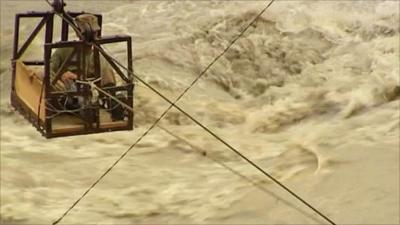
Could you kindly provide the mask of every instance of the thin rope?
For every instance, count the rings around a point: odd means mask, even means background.
[[[42,128],[40,128],[41,126],[41,121],[40,117],[41,113],[41,107],[43,95],[44,89],[44,83],[42,83],[41,91],[40,94],[38,104],[38,109],[36,110],[38,110],[37,114],[38,112],[37,121],[37,128],[40,129]]]
[[[265,171],[252,161],[245,156],[232,146],[212,131],[179,107],[176,104],[186,93],[208,70],[215,62],[227,52],[230,48],[248,29],[251,25],[255,23],[258,19],[272,4],[276,0],[272,0],[255,18],[237,37],[233,39],[225,50],[214,59],[190,85],[190,86],[185,89],[174,102],[171,101],[158,91],[127,68],[107,54],[101,47],[94,44],[95,47],[99,49],[104,56],[107,57],[129,72],[133,73],[133,76],[161,97],[171,105],[162,113],[162,114],[128,149],[87,189],[81,197],[76,200],[66,212],[57,220],[52,224],[54,225],[59,223],[93,188],[120,162],[129,152],[138,143],[151,131],[166,114],[173,106],[206,131],[211,135],[222,143],[235,153],[254,167],[277,184],[295,197],[331,224],[335,225],[335,223],[322,213],[300,197],[283,184],[276,179],[271,175]]]

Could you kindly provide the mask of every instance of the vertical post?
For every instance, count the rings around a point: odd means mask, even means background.
[[[96,48],[94,48],[93,51],[94,72],[97,77],[95,78],[101,77],[101,67],[99,55],[99,50]]]
[[[50,65],[51,53],[52,49],[51,45],[53,38],[53,28],[54,14],[49,14],[51,15],[47,15],[46,29],[45,34],[45,45],[44,43],[45,48],[44,57],[44,81],[42,85],[44,85],[45,94],[43,97],[45,100],[44,105],[46,106],[47,104],[48,102],[52,100],[52,96],[50,90],[50,73],[51,73],[50,69]],[[52,112],[46,107],[45,112],[45,119],[44,124],[46,133],[46,137],[51,137],[52,133],[52,120],[48,118],[50,116]],[[38,112],[38,116],[39,114],[41,112]]]
[[[19,38],[19,30],[20,20],[20,16],[18,13],[15,18],[14,31],[14,39],[13,54],[13,58],[15,61],[17,54],[18,50]]]
[[[50,79],[50,63],[52,47],[50,42],[45,44],[44,55],[44,76],[43,83],[45,90],[45,97],[44,95],[45,103],[46,106],[47,102],[51,101],[52,97],[50,90]],[[52,122],[49,116],[51,116],[52,112],[46,107],[45,112],[45,119],[44,123],[45,129],[45,135],[47,138],[51,137],[52,133]]]
[[[83,51],[82,47],[82,43],[81,43],[76,46],[77,50],[77,70],[78,80],[82,80],[83,66],[82,59]],[[77,90],[76,90],[80,95],[81,93],[81,88],[82,84],[76,84],[76,85]]]
[[[102,15],[100,14],[98,15],[96,15],[98,19],[98,24],[100,28],[99,34],[100,38],[102,34]]]
[[[128,37],[127,40],[127,59],[128,67],[127,76],[130,81],[134,80],[133,79],[133,67],[132,50],[132,42],[131,37]]]
[[[45,43],[52,43],[53,37],[53,28],[54,14],[49,14],[51,15],[47,15],[46,29],[45,38]]]
[[[93,119],[90,114],[90,109],[86,107],[89,104],[90,100],[90,87],[87,86],[89,85],[85,85],[79,84],[80,88],[78,88],[79,94],[83,98],[83,102],[84,108],[81,110],[83,110],[83,114],[82,116],[85,122],[85,130],[87,131],[92,129],[92,125]],[[88,77],[88,66],[89,66],[87,61],[88,57],[88,48],[90,48],[84,40],[80,45],[80,58],[79,69],[80,71],[78,75],[78,79],[80,80],[87,81]]]
[[[101,67],[101,65],[99,51],[97,48],[93,48],[93,57],[94,67],[95,79],[100,78],[98,77],[102,78]],[[95,113],[96,115],[95,121],[96,123],[96,129],[99,129],[100,125],[100,110],[101,109],[97,108]],[[101,79],[100,81],[96,83],[97,86],[101,86]]]
[[[64,20],[62,20],[62,24],[61,37],[61,41],[68,41],[69,30],[69,26],[67,22]]]
[[[15,90],[15,86],[16,68],[16,63],[18,50],[19,34],[20,17],[18,13],[15,17],[14,32],[13,55],[11,63],[12,69],[12,85],[11,83],[12,92],[16,91]]]
[[[127,64],[128,69],[127,73],[130,84],[127,95],[128,95],[128,104],[132,109],[133,107],[133,90],[134,86],[133,79],[133,68],[132,49],[132,40],[130,36],[127,40]],[[128,125],[131,128],[133,128],[133,118],[134,114],[133,112],[129,112]]]

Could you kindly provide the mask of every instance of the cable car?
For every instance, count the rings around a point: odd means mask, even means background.
[[[131,37],[127,35],[101,36],[102,26],[102,14],[89,14],[96,17],[99,29],[95,36],[94,32],[90,26],[77,32],[80,36],[79,40],[71,40],[71,31],[77,31],[74,19],[87,12],[64,12],[65,3],[61,0],[56,0],[48,3],[54,8],[50,11],[42,12],[33,11],[16,14],[12,63],[12,74],[11,105],[47,138],[125,130],[133,130],[133,111],[124,109],[118,102],[123,102],[132,109],[133,99],[132,50]],[[128,59],[124,64],[119,64],[103,50],[105,46],[111,44],[119,44],[125,46],[124,58]],[[38,54],[35,60],[29,59],[25,56],[33,41],[41,31],[44,31],[43,54]],[[117,82],[108,86],[102,86],[103,93],[99,93],[90,84],[96,84],[101,86],[102,78],[99,74],[106,64]],[[40,20],[27,37],[23,37],[21,28],[23,23],[33,19]],[[56,60],[54,55],[58,51],[64,51],[69,50],[70,54],[64,60],[56,71],[52,70]],[[77,75],[76,80],[72,80],[74,88],[66,88],[66,80],[62,80],[64,71],[71,69]],[[56,30],[55,21],[59,19],[60,28]],[[18,43],[22,38],[26,38],[23,43]],[[92,72],[88,72],[89,65]],[[58,31],[59,37],[54,34]],[[88,49],[91,54],[87,55]]]

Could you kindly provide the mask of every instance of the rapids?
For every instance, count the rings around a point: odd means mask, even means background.
[[[211,69],[187,94],[178,104],[266,170],[339,224],[399,224],[399,150],[400,94],[399,1],[276,1],[259,20]],[[267,195],[250,184],[197,152],[191,147],[156,128],[134,149],[65,217],[61,224],[137,224],[141,223],[222,224],[319,224],[324,222],[296,200],[234,154],[176,110],[171,110],[161,122],[162,125],[207,152],[207,156],[219,160],[261,184],[272,193]],[[5,224],[48,224],[58,218],[152,123],[169,105],[141,84],[136,85],[134,104],[135,108],[135,130],[131,132],[117,132],[46,140],[10,106],[9,97],[11,76],[10,63],[12,45],[14,14],[20,12],[49,9],[44,1],[1,0],[1,81],[1,207],[0,220]],[[71,1],[67,1],[67,10],[103,13],[105,34],[127,33],[133,37],[135,72],[171,99],[175,99],[196,77],[258,13],[267,3],[262,1]],[[42,54],[42,36],[32,43],[26,57],[33,57]],[[123,60],[123,46],[107,47],[117,59]],[[29,33],[36,21],[28,21],[23,31]]]

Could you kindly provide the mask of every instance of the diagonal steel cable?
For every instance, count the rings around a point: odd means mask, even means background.
[[[230,41],[229,45],[215,58],[208,65],[192,82],[175,100],[174,102],[167,100],[170,104],[169,106],[154,122],[129,148],[98,178],[71,206],[67,209],[61,217],[56,220],[53,224],[54,225],[58,224],[80,201],[111,171],[141,140],[154,128],[169,111],[189,90],[200,78],[204,76],[209,69],[224,55],[239,38],[243,36],[243,35],[262,15],[272,4],[276,0],[272,0],[240,33],[234,39]],[[108,57],[124,69],[128,69],[122,65],[122,64],[115,60],[106,53],[100,46],[94,45],[105,57]],[[76,30],[76,25],[72,23],[61,14],[57,13],[60,17]],[[158,95],[163,96],[162,94],[150,86],[146,85],[158,94]],[[144,82],[139,76],[134,76],[139,80]],[[132,70],[127,72],[133,72]]]
[[[200,155],[205,157],[229,171],[238,177],[248,182],[253,186],[257,188],[261,191],[267,195],[272,196],[278,200],[282,201],[286,205],[295,209],[299,212],[316,222],[320,224],[321,220],[319,220],[312,215],[297,206],[289,201],[280,197],[272,191],[269,190],[264,186],[262,184],[263,181],[255,181],[249,177],[234,169],[226,163],[222,162],[222,161],[212,157],[207,154],[206,150],[203,149],[193,144],[184,138],[180,137],[164,127],[158,124],[158,128],[162,130],[166,133],[173,137],[177,140],[187,145],[197,152]]]
[[[152,130],[167,113],[173,106],[210,134],[226,146],[235,153],[269,178],[315,212],[331,224],[336,224],[322,213],[300,197],[295,193],[272,176],[257,165],[220,137],[198,121],[185,111],[178,106],[176,104],[205,73],[227,52],[230,48],[261,16],[272,4],[276,0],[272,0],[240,33],[238,36],[233,39],[224,51],[217,56],[196,78],[175,100],[174,102],[171,101],[158,91],[127,68],[113,58],[107,53],[99,46],[95,44],[94,45],[104,56],[112,60],[127,71],[132,73],[134,77],[161,97],[171,105],[161,114],[161,115],[119,158],[87,189],[80,198],[77,199],[60,218],[52,224],[58,224],[80,201],[105,177],[133,148],[138,143]]]

